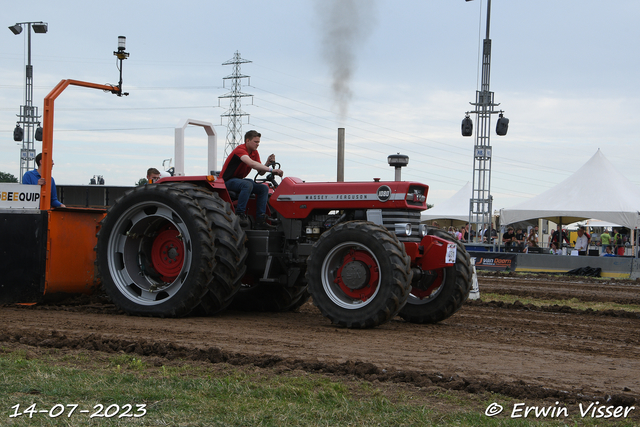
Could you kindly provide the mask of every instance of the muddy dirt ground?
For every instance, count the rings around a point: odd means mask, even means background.
[[[454,316],[436,325],[418,325],[405,322],[399,318],[372,330],[352,330],[335,327],[309,302],[297,312],[279,313],[249,313],[229,311],[215,317],[194,317],[179,319],[136,318],[122,314],[106,299],[93,297],[47,305],[0,307],[0,345],[18,345],[74,351],[81,349],[109,352],[121,351],[173,360],[184,359],[283,369],[298,369],[365,380],[439,387],[473,393],[492,391],[519,399],[549,399],[571,403],[597,400],[614,405],[640,405],[640,313],[611,310],[581,310],[560,306],[509,304],[484,300],[467,302]],[[640,305],[640,282],[572,277],[482,274],[479,278],[480,293],[496,293],[550,299],[575,299],[585,301],[603,301]]]

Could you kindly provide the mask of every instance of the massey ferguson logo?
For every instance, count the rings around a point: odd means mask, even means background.
[[[384,202],[388,201],[390,199],[391,195],[391,190],[389,186],[383,185],[378,188],[376,194],[379,201]]]

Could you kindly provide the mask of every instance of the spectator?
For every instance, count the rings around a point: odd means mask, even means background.
[[[532,228],[529,233],[528,237],[527,238],[527,242],[528,246],[533,247],[538,247],[538,238],[534,228]]]
[[[561,250],[557,248],[557,243],[553,242],[552,242],[550,246],[550,253],[554,255],[559,255],[561,254]]]
[[[519,247],[524,247],[525,243],[525,235],[522,229],[523,228],[518,228],[515,234],[516,240],[516,242]]]
[[[580,227],[577,232],[578,236],[575,242],[574,243],[574,248],[578,251],[579,255],[586,255],[586,252],[588,248],[589,242],[589,240],[585,232],[585,228],[584,227]]]
[[[604,248],[608,247],[610,245],[611,241],[611,236],[606,228],[600,236],[601,244],[601,246]]]
[[[42,153],[40,153],[36,156],[35,161],[38,168],[31,171],[26,172],[23,176],[22,181],[23,184],[36,184],[41,186],[45,184],[45,180],[41,176],[41,167]],[[59,201],[57,197],[57,191],[55,181],[51,176],[51,207],[54,208],[63,207],[67,207]],[[52,168],[54,164],[52,159]]]
[[[552,233],[549,238],[550,247],[552,243],[558,243],[560,239],[559,239],[561,228],[559,224],[556,231],[552,232]],[[565,230],[562,230],[561,239],[568,244],[569,244],[569,239],[567,235]],[[557,245],[558,248],[561,245]]]
[[[147,176],[146,174],[147,182],[148,184],[154,183],[161,178],[161,174],[160,171],[155,168],[149,168],[147,171]]]
[[[469,236],[470,238],[469,230],[470,224],[468,223],[466,223],[462,230],[463,235],[462,240],[464,242],[469,242]]]
[[[503,241],[505,245],[505,249],[507,247],[514,246],[517,244],[516,239],[516,235],[515,235],[513,227],[509,226],[507,230],[508,231],[503,234]]]
[[[480,238],[481,242],[486,243],[487,241],[490,236],[488,232],[488,227],[485,223],[482,231],[480,231]]]
[[[612,238],[612,244],[615,245],[615,253],[618,255],[624,255],[623,237],[621,233],[617,230],[619,229],[614,229],[614,234]]]
[[[612,251],[611,246],[607,245],[604,252],[603,252],[601,256],[604,257],[612,257],[616,256],[616,255],[612,253]]]
[[[614,245],[618,246],[622,244],[623,239],[622,238],[622,234],[617,230],[619,229],[614,229],[614,233],[612,237],[613,243]]]

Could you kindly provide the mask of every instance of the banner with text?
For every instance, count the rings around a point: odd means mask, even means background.
[[[40,195],[41,185],[30,185],[14,183],[0,183],[0,209],[39,209]]]
[[[477,270],[503,271],[507,270],[513,272],[516,268],[517,255],[514,253],[488,252],[480,252],[470,251],[471,258],[475,257],[475,266]]]

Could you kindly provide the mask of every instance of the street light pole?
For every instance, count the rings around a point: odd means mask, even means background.
[[[41,21],[37,22],[26,22],[18,23],[8,28],[16,35],[21,34],[24,25],[26,26],[27,46],[27,63],[25,73],[25,104],[21,106],[16,128],[14,132],[14,140],[18,142],[22,140],[22,148],[20,152],[20,167],[19,182],[22,182],[22,178],[25,173],[35,167],[35,156],[34,137],[36,137],[35,126],[40,124],[39,120],[38,109],[33,106],[33,67],[31,63],[31,30],[37,33],[46,33],[48,30],[48,24]],[[23,124],[23,130],[20,129],[20,124]],[[40,130],[38,136],[42,135]]]
[[[491,181],[491,171],[492,149],[490,138],[491,115],[499,113],[500,117],[497,123],[496,131],[498,135],[506,135],[508,124],[508,119],[504,118],[501,111],[495,111],[494,107],[501,105],[494,102],[494,93],[490,91],[490,74],[491,52],[490,26],[491,0],[487,0],[486,36],[483,42],[483,51],[481,85],[480,90],[476,90],[476,101],[469,103],[475,107],[475,111],[467,111],[462,123],[462,136],[472,136],[472,123],[469,117],[469,113],[475,113],[477,128],[475,137],[474,156],[473,190],[469,208],[469,221],[472,227],[477,229],[477,237],[487,224],[492,229],[492,206],[493,198],[490,191]]]

